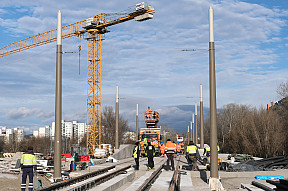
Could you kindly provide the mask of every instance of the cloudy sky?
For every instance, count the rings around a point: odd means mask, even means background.
[[[130,127],[135,129],[135,122],[136,104],[139,103],[140,121],[140,127],[144,123],[143,113],[148,106],[160,113],[161,124],[167,124],[179,130],[184,129],[189,124],[195,103],[199,103],[200,90],[198,85],[203,84],[204,107],[209,107],[209,60],[207,48],[209,39],[208,10],[211,5],[214,10],[214,19],[216,60],[217,108],[230,103],[245,104],[258,108],[278,99],[276,91],[278,85],[287,80],[288,67],[287,63],[288,33],[287,25],[288,17],[288,4],[286,0],[193,0],[163,1],[153,1],[147,3],[154,7],[156,12],[153,19],[143,22],[130,21],[110,27],[110,32],[105,34],[102,44],[102,106],[115,106],[116,85],[119,85],[120,113],[124,118],[129,120]],[[54,119],[55,87],[56,42],[51,43],[0,58],[0,125],[9,128],[18,127],[28,132],[52,123]],[[134,7],[139,2],[134,0],[116,1],[108,0],[86,1],[66,0],[59,1],[53,0],[0,0],[0,48],[16,41],[56,28],[58,10],[62,10],[63,26],[79,21],[100,13],[118,13]],[[63,40],[63,51],[74,52],[78,50],[78,45],[82,46],[80,61],[80,76],[78,54],[63,54],[63,119],[67,121],[75,120],[86,122],[86,41],[77,37],[72,37]],[[179,51],[184,49],[196,49],[196,51]]]

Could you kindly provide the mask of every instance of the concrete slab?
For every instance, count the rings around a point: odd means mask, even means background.
[[[186,172],[188,173],[186,175],[182,174],[181,173],[180,182],[180,190],[183,191],[195,191],[195,189],[194,189],[192,181],[190,172]]]
[[[162,172],[156,180],[152,185],[152,186],[150,190],[151,191],[168,190],[171,179],[173,175],[174,171],[170,171],[162,170]]]
[[[128,182],[133,180],[135,176],[135,171],[131,169],[130,168],[127,172],[127,174],[123,174],[119,175],[116,177],[107,181],[102,184],[91,189],[88,190],[95,191],[114,191],[118,188],[119,188]]]
[[[134,191],[138,189],[146,180],[148,178],[149,178],[154,171],[148,171],[150,172],[146,172],[146,174],[142,176],[131,184],[129,187],[124,190],[125,191]]]

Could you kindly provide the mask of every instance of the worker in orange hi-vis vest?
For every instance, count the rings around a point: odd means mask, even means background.
[[[174,163],[174,155],[176,152],[176,146],[173,142],[172,143],[170,139],[167,139],[167,141],[165,147],[165,154],[166,154],[168,159],[167,160],[167,168],[170,170],[171,169],[169,165],[169,161],[170,161],[172,169],[173,172],[175,170]]]
[[[152,110],[151,111],[150,106],[148,106],[148,109],[146,111],[146,116],[147,118],[151,118]]]
[[[163,156],[164,158],[165,150],[165,145],[162,141],[161,143],[160,150],[162,158]]]

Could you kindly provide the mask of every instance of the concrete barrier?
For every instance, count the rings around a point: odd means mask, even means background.
[[[115,149],[115,153],[111,156],[114,158],[118,160],[124,159],[126,158],[130,158],[132,157],[134,145],[132,144],[123,144],[122,146],[121,144],[119,149]]]

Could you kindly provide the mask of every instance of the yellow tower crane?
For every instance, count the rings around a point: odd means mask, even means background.
[[[74,36],[80,37],[85,35],[87,42],[87,144],[88,154],[94,154],[94,148],[101,145],[101,35],[108,32],[107,27],[128,21],[133,19],[136,21],[142,21],[152,19],[155,12],[153,7],[150,5],[146,5],[143,3],[136,4],[136,7],[126,13],[106,14],[101,13],[90,18],[71,24],[62,27],[62,39]],[[48,43],[56,41],[57,33],[57,28],[16,42],[14,42],[0,49],[0,57],[8,55]],[[114,19],[110,18],[111,15],[122,15]]]

